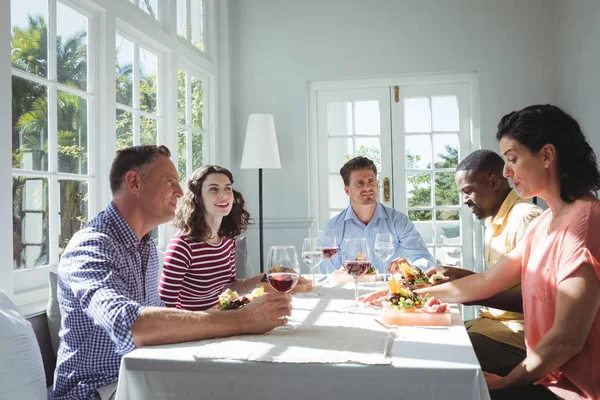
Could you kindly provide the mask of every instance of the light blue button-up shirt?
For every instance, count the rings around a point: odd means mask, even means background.
[[[369,223],[365,224],[358,219],[353,209],[349,206],[339,214],[328,221],[324,234],[326,235],[331,231],[336,232],[338,246],[341,247],[345,238],[366,238],[369,244],[370,255],[374,266],[379,272],[387,271],[387,263],[397,257],[405,257],[413,264],[424,270],[435,265],[434,259],[425,245],[424,241],[407,215],[396,210],[385,206],[378,202],[375,212]],[[376,235],[380,233],[389,233],[393,237],[395,250],[393,255],[386,263],[385,269],[381,260],[375,255],[374,248]],[[325,260],[321,265],[321,273],[331,273],[325,268],[331,269],[331,263],[337,270],[342,264],[341,251],[332,258],[330,263]]]

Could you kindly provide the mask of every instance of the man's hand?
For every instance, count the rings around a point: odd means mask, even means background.
[[[498,375],[491,373],[490,373],[483,371],[484,377],[489,391],[504,389],[506,386],[504,382],[504,378]]]
[[[243,316],[242,324],[244,333],[257,334],[267,332],[278,326],[284,325],[287,321],[287,318],[281,318],[291,315],[292,306],[291,305],[291,297],[286,293],[280,291],[275,293],[267,293],[251,302],[242,308],[240,312]]]
[[[460,268],[448,266],[439,266],[428,269],[425,273],[428,278],[437,273],[441,273],[449,279],[446,280],[441,280],[436,283],[441,284],[468,276],[475,273],[472,271]]]
[[[358,298],[358,301],[370,305],[375,305],[380,306],[387,296],[389,292],[389,288],[384,288],[386,289],[381,289],[368,294],[363,295]]]

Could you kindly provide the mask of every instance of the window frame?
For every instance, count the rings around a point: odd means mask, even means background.
[[[92,219],[99,212],[104,209],[112,197],[108,183],[109,170],[116,151],[116,116],[115,35],[119,34],[157,55],[158,74],[157,79],[157,143],[167,145],[172,151],[172,160],[177,166],[177,68],[181,65],[190,71],[194,77],[202,80],[203,87],[205,151],[204,163],[215,163],[218,154],[216,133],[217,121],[217,104],[216,87],[218,66],[210,50],[216,50],[216,22],[219,11],[214,0],[204,0],[205,14],[203,38],[205,51],[201,51],[177,36],[176,15],[176,3],[168,0],[158,0],[157,21],[133,3],[118,0],[49,0],[55,4],[59,1],[88,17],[88,92],[94,93],[92,100],[88,100],[88,162],[88,218]],[[6,239],[0,241],[0,247],[5,255],[0,266],[0,290],[4,290],[25,313],[36,312],[44,309],[48,298],[48,271],[57,269],[58,255],[47,265],[21,271],[13,270],[13,235],[6,235]],[[11,2],[0,5],[1,22],[6,22],[4,38],[0,38],[0,47],[5,55],[0,60],[0,87],[9,87],[3,93],[5,102],[9,104],[12,88],[12,68],[10,57],[12,24],[10,12]],[[12,184],[12,146],[7,146],[7,165],[0,172],[0,182]],[[159,247],[164,247],[175,230],[166,223],[166,228],[159,231]],[[11,109],[0,112],[8,132],[12,130]],[[13,204],[12,193],[6,193],[0,202],[12,210]],[[57,87],[70,93],[76,90],[56,82]],[[58,193],[54,193],[55,198],[53,207],[58,207]],[[6,225],[12,225],[12,218],[7,214]],[[49,42],[49,49],[55,49],[56,45]],[[58,236],[49,233],[53,238],[58,244]],[[35,77],[34,81],[44,81],[45,78]],[[23,170],[15,170],[17,175],[23,175]],[[35,171],[36,176],[46,174]],[[127,20],[122,19],[123,14],[127,16]]]

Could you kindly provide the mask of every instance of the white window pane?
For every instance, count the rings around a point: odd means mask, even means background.
[[[433,226],[431,220],[419,220],[416,218],[422,218],[423,214],[415,216],[413,211],[409,211],[409,218],[413,223],[417,231],[421,236],[426,244],[433,244]],[[428,212],[431,213],[431,211]]]
[[[431,169],[432,150],[431,135],[406,135],[406,169]]]
[[[155,119],[147,118],[143,116],[140,116],[140,145],[157,145],[157,122]]]
[[[408,207],[431,207],[431,174],[427,173],[409,173],[407,176],[407,203]]]
[[[355,135],[380,135],[380,122],[379,101],[360,101],[354,103],[354,107]]]
[[[437,247],[435,250],[436,265],[455,266],[462,266],[461,247]]]
[[[186,16],[186,0],[177,0],[177,32],[179,36],[185,38],[187,37]]]
[[[157,19],[157,13],[158,9],[157,4],[157,0],[140,0],[139,3],[139,7],[145,12],[151,16],[155,19]]]
[[[198,131],[192,130],[192,172],[204,165],[205,153],[204,155],[205,149],[205,142],[204,144],[205,137],[200,133]]]
[[[151,52],[141,47],[140,48],[140,65],[139,69],[140,75],[140,109],[147,112],[156,113],[157,109],[157,75],[158,65],[157,56]]]
[[[205,49],[204,48],[204,41],[203,6],[203,0],[193,0],[190,2],[191,4],[190,14],[191,18],[191,41],[194,46],[201,50]]]
[[[180,181],[184,183],[187,181],[187,134],[186,130],[179,128],[178,131],[178,169]]]
[[[447,210],[438,210],[436,213],[435,233],[436,231],[436,244],[449,245],[462,245],[461,231],[460,229],[461,225],[459,217],[459,211]]]
[[[48,180],[44,178],[36,178],[14,177],[13,182],[13,250],[14,267],[17,269],[33,267],[48,264],[49,260],[48,217]]]
[[[459,206],[459,194],[455,184],[455,172],[434,172],[435,192],[435,204],[438,206]]]
[[[178,83],[177,90],[178,98],[177,96],[178,112],[178,120],[179,124],[186,125],[186,84],[187,74],[182,70],[178,68]]]
[[[379,136],[375,138],[357,138],[355,142],[355,156],[359,156],[366,157],[373,161],[377,168],[378,172],[381,171],[381,148]]]
[[[329,208],[346,208],[349,204],[349,198],[346,194],[344,190],[344,186],[343,181],[340,175],[329,175]]]
[[[81,97],[64,92],[58,90],[57,103],[57,113],[58,137],[57,141],[58,151],[58,170],[61,172],[77,174],[87,174],[88,147],[87,112],[87,100]]]
[[[131,106],[133,105],[133,65],[134,47],[132,43],[119,35],[116,35],[116,101],[121,104]]]
[[[48,36],[41,33],[42,29],[47,31],[48,11],[48,0],[11,0],[11,20],[12,28],[11,32],[12,36],[12,50],[11,54],[12,62],[12,66],[36,75],[47,77],[47,65],[48,61],[47,44],[40,41]],[[29,18],[33,19],[30,26]]]
[[[116,109],[116,151],[121,150],[125,148],[133,146],[133,117],[132,113],[120,109]]]
[[[204,121],[203,120],[204,116],[203,109],[204,111],[203,102],[203,84],[201,80],[191,76],[191,90],[190,99],[191,97],[192,118],[191,123],[193,127],[199,129],[203,129],[204,125]]]
[[[405,132],[410,133],[410,132],[419,133],[426,133],[431,132],[431,112],[429,102],[429,98],[406,98],[404,101],[404,114]]]
[[[437,134],[433,135],[433,142],[435,158],[435,168],[455,168],[458,166],[459,154],[459,138],[458,134],[450,133],[452,134]]]
[[[329,103],[327,106],[327,135],[352,135],[353,128],[352,119],[352,104],[349,102],[344,102],[340,103]]]
[[[57,77],[58,81],[83,90],[87,90],[87,84],[88,22],[87,17],[66,6],[59,2],[56,3],[57,18]]]
[[[48,171],[48,120],[47,87],[16,76],[12,76],[12,136],[13,168],[40,171]]]
[[[431,102],[433,118],[433,131],[454,131],[458,132],[460,130],[459,125],[459,113],[457,99],[455,96],[436,96],[431,98]]]
[[[338,173],[343,164],[353,157],[353,140],[350,138],[328,138],[328,171],[332,173]]]
[[[75,180],[59,180],[59,212],[60,216],[59,247],[59,254],[64,249],[73,235],[83,227],[88,221],[88,182]]]

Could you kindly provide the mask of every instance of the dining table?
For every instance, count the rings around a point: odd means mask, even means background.
[[[451,325],[439,327],[413,326],[387,326],[380,321],[378,309],[355,305],[353,283],[326,282],[316,288],[317,296],[309,294],[292,294],[293,311],[289,322],[295,329],[285,332],[276,330],[260,335],[245,335],[175,344],[143,347],[130,352],[122,358],[116,400],[161,399],[265,399],[277,398],[289,400],[323,399],[364,400],[396,398],[403,399],[490,399],[482,371],[474,352],[462,320],[459,306],[451,305]],[[383,282],[366,282],[359,284],[359,293],[364,294],[382,287]]]

